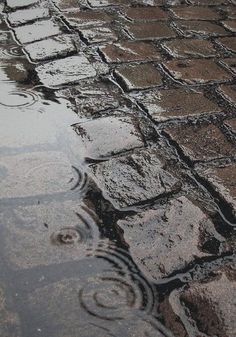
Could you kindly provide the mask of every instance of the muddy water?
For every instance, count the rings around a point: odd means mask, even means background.
[[[170,336],[157,318],[158,294],[155,287],[147,281],[134,264],[115,224],[116,214],[109,204],[104,201],[101,195],[88,180],[83,159],[85,155],[82,151],[81,145],[71,125],[79,121],[68,99],[56,97],[54,92],[42,86],[35,86],[33,75],[33,68],[9,32],[5,30],[0,32],[0,220],[0,336],[11,337],[53,336],[57,337],[130,336]]]

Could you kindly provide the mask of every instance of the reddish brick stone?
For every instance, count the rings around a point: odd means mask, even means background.
[[[221,63],[225,66],[230,70],[235,73],[236,73],[236,57],[232,57],[234,58],[228,58],[221,60]]]
[[[206,59],[199,59],[197,60],[175,60],[169,61],[164,63],[165,66],[175,79],[185,81],[186,83],[193,84],[199,83],[203,84],[211,82],[221,82],[231,80],[232,76],[227,72],[215,63],[214,61]]]
[[[160,73],[153,65],[149,64],[142,64],[140,65],[132,65],[119,67],[119,68],[115,70],[115,74],[120,78],[125,85],[126,89],[128,90],[143,89],[157,86],[162,84],[162,79]]]
[[[222,85],[219,87],[219,91],[223,97],[229,101],[234,104],[236,104],[236,85]]]
[[[227,49],[236,53],[236,38],[234,37],[222,37],[224,38],[219,38],[218,41]]]
[[[175,15],[177,18],[185,20],[216,20],[220,19],[220,15],[213,9],[212,8],[196,6],[197,7],[191,6],[187,7],[176,7],[170,10],[175,14]]]
[[[136,21],[143,21],[148,20],[146,21],[159,20],[164,20],[168,18],[168,14],[158,7],[131,7],[124,11],[124,13],[128,18],[133,20]]]
[[[198,34],[206,36],[222,36],[230,34],[224,29],[224,28],[217,24],[212,22],[206,21],[196,21],[192,20],[194,21],[177,21],[175,22],[177,26],[185,35],[189,35]]]
[[[208,57],[213,56],[216,54],[216,50],[214,48],[213,44],[209,41],[205,40],[193,39],[175,39],[177,40],[168,41],[163,44],[163,47],[174,57],[180,58],[195,57]]]
[[[90,26],[94,27],[110,23],[113,20],[110,16],[103,12],[99,11],[81,11],[77,12],[73,11],[75,12],[69,12],[64,14],[64,15],[71,25],[75,27],[83,27]]]
[[[205,161],[218,158],[227,157],[231,157],[236,155],[236,149],[234,145],[228,141],[220,129],[213,125],[195,125],[183,127],[184,126],[171,127],[165,130],[170,136],[180,147],[185,155],[193,161]]]
[[[224,21],[223,24],[225,27],[226,28],[232,31],[232,32],[236,32],[236,20],[226,20],[228,21]]]
[[[152,44],[143,42],[135,42],[125,41],[120,43],[114,44],[108,44],[107,46],[100,48],[101,51],[105,58],[108,63],[117,63],[137,61],[153,61],[160,60],[160,54]]]
[[[145,108],[155,121],[159,121],[166,120],[174,118],[180,118],[192,116],[198,117],[199,115],[222,111],[219,107],[208,99],[204,97],[202,93],[194,91],[185,91],[181,89],[171,89],[169,90],[165,90],[155,91],[148,93],[144,92],[141,96],[139,94],[138,100]]]
[[[152,23],[134,24],[127,26],[127,29],[129,33],[134,39],[141,40],[151,40],[160,39],[164,38],[175,37],[175,33],[174,32],[167,24],[162,22],[158,23]]]

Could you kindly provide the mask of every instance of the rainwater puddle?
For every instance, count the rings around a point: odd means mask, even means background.
[[[110,217],[104,213],[103,201],[88,180],[84,163],[85,151],[72,127],[79,120],[67,98],[57,97],[53,91],[37,85],[34,76],[34,69],[15,42],[10,32],[0,32],[0,218],[0,335],[6,337],[30,337],[34,336],[67,337],[120,336],[155,337],[171,336],[156,318],[158,295],[154,286],[145,279],[135,265],[122,243],[111,216],[108,230],[102,219]]]

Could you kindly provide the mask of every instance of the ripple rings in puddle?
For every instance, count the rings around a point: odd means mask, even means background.
[[[20,47],[18,46],[11,46],[1,49],[0,50],[0,59],[1,57],[5,58],[3,57],[10,58],[15,57],[19,58],[17,57],[22,57],[24,56]]]
[[[73,169],[77,177],[77,179],[73,187],[71,187],[71,189],[72,191],[79,190],[81,191],[84,190],[87,184],[87,174],[81,170],[77,168],[74,166],[72,166]]]
[[[12,108],[17,107],[21,108],[22,107],[26,107],[31,106],[37,102],[38,100],[39,99],[37,94],[31,91],[21,90],[23,91],[15,91],[5,92],[3,91],[0,95],[0,104],[6,107],[8,107]]]

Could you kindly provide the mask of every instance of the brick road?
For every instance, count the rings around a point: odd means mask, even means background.
[[[235,77],[236,67],[236,2],[232,0],[132,0],[7,0],[0,2],[4,5],[1,26],[7,25],[25,54],[23,67],[30,69],[33,86],[44,85],[57,98],[67,99],[73,107],[76,118],[72,126],[84,157],[85,171],[91,184],[85,199],[89,202],[90,195],[98,199],[96,211],[110,230],[115,229],[139,271],[157,292],[154,315],[168,330],[146,330],[141,333],[142,325],[130,328],[136,318],[124,320],[123,331],[112,334],[98,328],[85,332],[76,322],[75,280],[71,278],[36,289],[26,302],[33,314],[33,326],[40,323],[35,317],[43,310],[53,324],[44,332],[31,335],[68,337],[83,336],[139,336],[214,337],[236,337],[236,260],[235,256],[236,196],[236,91]],[[15,265],[35,268],[39,266],[76,260],[78,251],[68,251],[64,257],[45,247],[45,238],[38,239],[42,247],[34,252],[30,247],[27,258],[21,258],[18,245],[27,246],[27,233],[25,239],[16,245],[14,260]],[[4,307],[4,291],[0,289],[1,337],[28,337],[27,322],[21,323],[15,310]],[[58,313],[59,308],[69,317],[67,323]],[[50,298],[47,306],[48,293],[56,299],[54,304]],[[58,214],[63,218],[65,212],[58,207]],[[23,212],[47,212],[28,209]],[[64,206],[74,209],[74,203]]]

